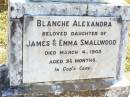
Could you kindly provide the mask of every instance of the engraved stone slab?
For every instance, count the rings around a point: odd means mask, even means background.
[[[118,58],[119,58],[117,66],[117,77],[115,78],[119,79],[123,77],[124,75],[124,71],[125,55],[126,51],[127,33],[127,27],[128,23],[127,20],[129,20],[129,7],[127,6],[116,6],[107,4],[99,3],[70,3],[58,2],[60,3],[54,2],[31,2],[27,2],[24,0],[17,0],[13,1],[11,0],[10,5],[11,5],[10,8],[11,9],[10,14],[10,31],[10,45],[9,50],[10,48],[9,56],[9,60],[10,84],[13,85],[18,85],[22,84],[23,80],[23,72],[22,53],[22,42],[23,26],[24,16],[26,15],[33,16],[31,15],[40,16],[84,16],[103,17],[116,17],[118,22],[122,25],[120,33],[121,33],[121,35],[120,40],[124,40],[119,42],[121,43],[120,44]]]
[[[35,16],[29,17],[31,16],[25,16],[24,22],[23,45],[23,83],[30,83],[41,82],[56,81],[75,80],[82,79],[103,78],[116,77],[117,71],[118,58],[121,33],[121,24],[117,22],[116,18],[112,17],[97,17],[75,16]]]
[[[17,97],[22,96],[48,97],[57,96],[67,97],[68,96],[73,97],[78,96],[85,97],[87,96],[92,97],[97,96],[106,97],[127,97],[129,92],[129,82],[124,81],[124,67],[126,50],[126,46],[128,34],[128,22],[130,19],[130,15],[129,13],[130,7],[119,3],[123,0],[120,0],[72,0],[9,0],[10,4],[9,10],[9,22],[10,20],[9,29],[9,73],[10,87],[6,90],[2,91],[2,97],[13,96]],[[112,22],[112,26],[106,27],[90,27],[88,22],[86,27],[82,27],[82,21],[91,21],[94,19],[97,21],[108,21]],[[54,27],[46,26],[46,22],[51,20],[55,21],[69,21],[69,27],[65,27],[53,26]],[[115,45],[97,45],[92,45],[94,40],[114,40]],[[77,45],[72,46],[64,43],[63,47],[58,44],[60,39],[68,41],[70,40],[74,41],[75,40],[77,41]],[[90,62],[79,62],[75,62],[75,58],[92,58],[94,57],[96,61],[92,60],[87,60]],[[71,35],[72,30],[74,32],[78,31],[85,32],[90,32],[90,35]],[[80,45],[81,39],[86,40],[92,40],[91,45]],[[75,54],[75,52],[69,52],[70,54],[58,54],[61,50],[65,51],[65,50],[69,51],[78,50],[78,54]],[[63,71],[63,66],[67,67],[72,66],[76,68],[71,71]],[[49,42],[38,42],[40,41],[49,41],[51,45],[47,46],[39,46]],[[57,59],[65,60],[64,63],[55,62],[52,60]],[[72,25],[75,19],[81,23],[76,22],[78,26],[70,26],[71,23]],[[85,70],[80,71],[78,66],[86,66]],[[94,50],[96,49],[100,52],[90,54],[90,50]],[[59,35],[52,35],[52,32],[59,32]],[[99,33],[91,35],[93,30],[94,31]],[[45,55],[45,51],[57,51],[55,52],[46,52],[47,55]],[[65,59],[73,59],[69,60],[67,64]],[[104,32],[101,36],[101,31]],[[47,27],[51,28],[49,31]],[[42,26],[40,25],[42,20]],[[118,25],[118,31],[116,29]],[[64,16],[65,19],[61,18]],[[107,62],[107,60],[110,61],[112,62]],[[35,63],[39,66],[34,65]],[[52,19],[47,19],[50,17]],[[50,33],[43,33],[48,32]],[[45,72],[42,74],[40,73]],[[94,75],[94,77],[91,76]]]

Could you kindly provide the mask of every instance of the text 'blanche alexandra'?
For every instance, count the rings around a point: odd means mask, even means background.
[[[78,20],[70,21],[51,21],[37,20],[37,27],[70,27],[68,26],[76,27],[112,27],[112,22],[110,21],[92,21],[94,20],[90,21],[76,21]]]

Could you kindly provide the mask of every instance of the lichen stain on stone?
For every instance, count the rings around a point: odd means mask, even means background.
[[[25,9],[22,4],[20,4],[14,3],[16,4],[12,4],[12,6],[10,8],[10,15],[11,17],[9,18],[19,18],[23,16],[25,12]]]
[[[14,11],[14,7],[12,5],[10,8],[11,11]]]
[[[14,21],[12,21],[11,28],[11,38],[14,36],[15,30],[14,28],[16,28],[16,25]]]
[[[118,23],[122,24],[123,21],[121,15],[117,20]]]
[[[33,19],[33,16],[25,16],[24,19],[24,24],[23,22],[24,26],[24,30],[23,28],[24,32],[28,32],[26,31],[30,23],[30,21],[34,20]]]

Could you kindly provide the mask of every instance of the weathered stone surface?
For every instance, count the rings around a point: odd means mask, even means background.
[[[10,55],[9,53],[10,76],[11,80],[10,80],[12,88],[10,88],[3,92],[3,97],[9,96],[12,97],[14,96],[19,97],[39,97],[41,94],[41,97],[127,97],[130,90],[129,84],[125,81],[121,81],[119,80],[124,79],[124,67],[126,50],[127,36],[128,22],[126,21],[130,20],[129,6],[122,6],[100,3],[96,3],[94,4],[85,2],[83,3],[76,2],[72,3],[59,1],[55,2],[51,1],[52,2],[45,1],[47,2],[33,2],[22,0],[11,0],[10,5]],[[51,16],[53,15],[58,16],[62,15],[71,16],[86,16],[109,17],[113,17],[117,18],[118,22],[122,24],[120,45],[119,58],[117,65],[117,76],[114,78],[108,79],[110,78],[102,79],[81,80],[75,81],[51,82],[45,83],[38,83],[27,85],[23,85],[23,75],[22,68],[23,70],[22,63],[22,39],[23,27],[24,15],[40,15],[47,16],[47,15]],[[19,87],[21,86],[15,87],[18,85],[21,85],[25,87]],[[92,0],[97,2],[99,0]],[[15,96],[18,95],[20,96]]]
[[[125,5],[123,4],[128,5],[124,0],[113,0],[115,1],[111,0],[22,0],[18,1],[18,0],[13,1],[15,0],[11,0],[9,1],[20,2],[58,2],[71,3],[102,3],[106,4],[110,3],[108,4],[121,5]]]
[[[12,86],[13,84],[17,85],[21,83],[22,83],[22,39],[23,27],[24,15],[41,15],[45,16],[50,15],[61,16],[59,15],[76,16],[88,16],[107,17],[116,17],[118,20],[118,22],[122,23],[121,39],[119,55],[120,60],[119,61],[117,67],[117,77],[120,78],[125,73],[121,72],[124,71],[124,64],[126,50],[127,34],[127,25],[128,25],[127,21],[129,18],[129,13],[128,15],[129,7],[125,6],[111,6],[108,4],[88,4],[70,3],[65,3],[61,2],[61,3],[54,2],[50,3],[45,2],[39,3],[41,2],[36,3],[34,2],[22,3],[21,1],[16,3],[11,2],[10,11],[10,25],[11,29],[10,40],[10,52],[10,72],[11,82]],[[17,52],[17,53],[14,52],[18,51]],[[123,68],[121,68],[122,66]],[[49,7],[46,7],[47,6]],[[13,78],[14,77],[16,78]]]
[[[7,95],[3,95],[3,97],[128,97],[130,89],[130,87],[128,86],[124,86],[126,87],[120,86],[122,87],[116,87],[103,89],[99,89],[95,90],[97,89],[94,89],[90,90],[92,89],[86,90],[78,90],[80,91],[76,90],[69,90],[61,92],[57,90],[56,92],[56,89],[54,93],[52,92],[53,93],[49,92],[43,93],[42,90],[40,90],[44,88],[39,89],[41,88],[39,87],[40,88],[35,88],[37,87],[34,88],[38,90],[31,91],[27,93],[15,94],[12,93],[11,95],[11,93]]]
[[[79,16],[83,15],[90,16],[102,16],[106,17],[104,16],[118,17],[122,17],[123,20],[128,20],[130,19],[129,10],[130,12],[130,7],[128,6],[123,6],[107,4],[97,3],[92,4],[88,3],[67,3],[59,2],[61,3],[54,2],[50,3],[44,2],[43,3],[39,2],[38,3],[32,2],[26,3],[18,2],[12,3],[14,2],[10,2],[11,4],[10,9],[11,7],[11,11],[10,16],[12,18],[19,18],[23,16],[24,15],[55,15],[60,16],[65,15],[65,16],[69,15],[74,16]]]

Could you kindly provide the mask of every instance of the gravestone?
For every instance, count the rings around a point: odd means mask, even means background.
[[[128,5],[124,6],[125,5],[121,4],[125,2],[111,2],[96,0],[32,0],[28,1],[24,0],[10,0],[10,12],[9,17],[10,21],[9,42],[9,72],[10,84],[12,92],[8,94],[18,97],[23,95],[26,97],[55,97],[53,96],[60,97],[127,97],[130,91],[129,82],[125,79],[124,72],[124,65],[126,52],[126,48],[128,35],[128,22],[130,19],[130,9]],[[4,91],[3,96],[8,96]]]

